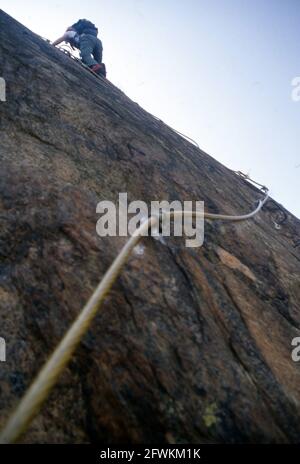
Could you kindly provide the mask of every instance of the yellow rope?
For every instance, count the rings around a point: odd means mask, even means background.
[[[134,247],[138,244],[144,233],[151,227],[159,224],[159,218],[152,216],[145,221],[135,232],[124,246],[107,271],[91,297],[84,307],[79,315],[67,332],[25,394],[17,408],[10,417],[5,427],[0,435],[0,444],[14,443],[26,430],[32,420],[43,404],[64,368],[70,360],[76,348],[87,331],[92,321],[100,307],[102,302],[120,273]],[[267,200],[269,195],[267,190],[264,186],[265,198],[259,201],[257,208],[249,214],[237,216],[232,216],[208,213],[204,213],[204,218],[237,221],[249,219],[259,212],[262,207]],[[190,211],[182,213],[194,217],[202,215],[202,213]],[[172,212],[164,213],[172,219],[183,212]]]

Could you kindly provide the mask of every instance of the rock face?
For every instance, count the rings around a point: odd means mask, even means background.
[[[23,439],[27,443],[76,443],[105,441],[109,443],[177,443],[300,442],[300,369],[291,357],[291,340],[300,334],[300,222],[271,198],[254,219],[241,223],[205,222],[205,244],[199,248],[187,248],[182,238],[167,237],[164,244],[149,237],[142,240],[141,253],[133,254],[67,369]],[[5,14],[0,12],[0,72],[7,84],[7,102],[0,102],[1,145],[0,212],[0,334],[7,342],[7,362],[0,364],[0,426],[20,399],[33,378],[85,303],[107,268],[126,241],[127,237],[101,238],[96,234],[96,204],[102,200],[117,200],[119,192],[128,192],[128,200],[204,200],[206,211],[228,214],[242,214],[251,211],[260,195],[258,190],[184,139],[142,109],[111,84],[97,79],[66,56]]]

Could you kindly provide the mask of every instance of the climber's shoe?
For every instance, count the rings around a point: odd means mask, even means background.
[[[101,75],[106,78],[106,67],[104,63],[101,63],[100,66],[101,66],[99,71],[100,75]]]
[[[104,77],[106,77],[106,68],[104,63],[98,63],[98,64],[91,66],[90,69],[95,73]]]

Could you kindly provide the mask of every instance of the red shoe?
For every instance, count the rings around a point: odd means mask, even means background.
[[[106,77],[106,68],[104,63],[99,63],[90,67],[92,71],[99,75],[103,75],[101,76]]]

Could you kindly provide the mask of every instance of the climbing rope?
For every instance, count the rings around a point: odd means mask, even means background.
[[[262,191],[266,191],[268,190],[267,187],[262,184],[259,183],[250,178],[251,177],[247,174],[242,173],[244,172],[238,171],[231,171],[233,172],[243,179],[249,181],[253,184],[254,184],[260,187]]]
[[[200,147],[196,141],[190,137],[173,128],[164,122],[159,118],[154,115],[152,115],[157,121],[162,123],[166,126],[172,131],[179,135],[191,143],[197,148],[200,150]]]
[[[163,212],[161,216],[151,216],[136,230],[124,246],[107,271],[90,298],[80,313],[35,379],[27,391],[16,409],[10,417],[5,427],[0,435],[0,444],[14,443],[25,432],[33,418],[38,412],[56,383],[59,376],[70,360],[75,350],[90,326],[93,319],[100,308],[106,296],[119,275],[122,269],[134,248],[139,242],[150,227],[159,226],[162,217],[168,217],[173,220],[178,214],[182,214],[182,211],[173,211],[171,212]],[[269,196],[268,188],[262,187],[265,197],[258,202],[258,206],[253,211],[248,214],[242,215],[228,215],[190,211],[183,212],[184,215],[194,217],[200,216],[212,220],[243,221],[255,216],[261,209],[266,202]]]

